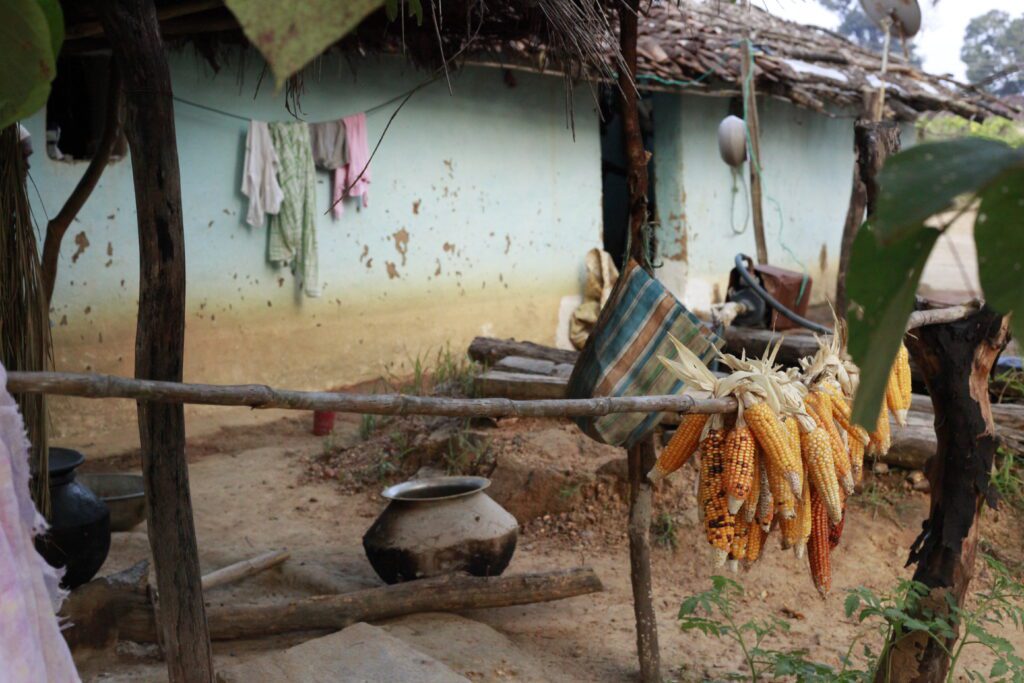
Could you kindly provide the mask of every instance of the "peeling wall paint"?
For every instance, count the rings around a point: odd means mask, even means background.
[[[175,104],[187,251],[186,381],[255,382],[308,389],[342,385],[379,376],[389,363],[403,362],[447,342],[459,348],[481,331],[554,343],[561,298],[581,292],[585,252],[601,243],[601,192],[599,130],[594,104],[582,88],[575,104],[575,141],[565,119],[564,88],[560,77],[522,74],[514,91],[504,84],[500,69],[468,68],[453,75],[454,97],[442,80],[416,93],[394,120],[373,162],[368,208],[348,201],[340,221],[327,215],[332,180],[325,171],[317,174],[319,265],[323,297],[304,298],[289,271],[266,263],[266,230],[253,230],[243,223],[247,204],[240,191],[246,122],[179,103]],[[74,224],[63,246],[52,311],[57,369],[132,375],[139,264],[130,159],[110,165]],[[308,121],[326,120],[365,110],[411,88],[425,77],[396,58],[361,61],[354,76],[342,61],[326,59],[321,78],[307,77],[301,108]],[[282,97],[265,86],[252,98],[261,68],[251,57],[241,88],[231,67],[214,76],[191,52],[169,56],[176,96],[243,116],[267,120],[289,120]],[[64,400],[54,402],[58,436],[72,438],[115,421],[134,421],[132,403]],[[31,171],[42,198],[32,197],[37,217],[55,214],[86,166],[51,161],[38,144]],[[368,116],[369,144],[374,145],[392,110],[388,107]],[[42,112],[26,122],[36,141],[45,139]]]
[[[658,93],[655,97],[655,142],[656,194],[660,219],[658,241],[664,266],[657,272],[660,279],[689,306],[700,312],[723,298],[735,253],[755,254],[755,244],[749,211],[748,166],[735,173],[721,160],[717,146],[717,125],[729,112],[729,99]],[[854,163],[852,118],[832,118],[765,97],[759,104],[765,228],[769,260],[774,265],[806,272],[813,278],[812,301],[819,302],[834,295],[840,241],[849,201]]]

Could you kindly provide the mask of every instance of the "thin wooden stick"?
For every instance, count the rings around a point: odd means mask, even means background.
[[[201,586],[204,591],[249,577],[278,565],[289,559],[290,553],[286,550],[275,550],[228,565],[202,576]]]
[[[976,300],[964,304],[936,309],[919,310],[911,313],[905,328],[908,332],[916,328],[937,324],[953,322],[968,317],[981,309],[983,302]]]
[[[217,405],[240,405],[264,409],[322,410],[383,415],[434,415],[464,417],[508,417],[512,416],[551,417],[596,416],[625,412],[729,413],[736,410],[735,399],[702,399],[687,395],[514,401],[502,398],[472,399],[412,396],[395,394],[349,394],[337,392],[314,392],[276,389],[262,385],[224,385],[190,384],[81,373],[35,372],[9,372],[7,388],[12,393],[37,393],[95,398],[120,398],[159,402]]]

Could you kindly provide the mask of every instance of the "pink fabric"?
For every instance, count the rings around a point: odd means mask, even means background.
[[[358,113],[344,118],[348,159],[348,163],[336,169],[334,173],[333,216],[339,219],[343,212],[343,199],[349,197],[360,198],[363,207],[368,206],[368,192],[371,179],[369,164],[370,154],[367,136],[365,113]]]
[[[66,643],[61,634],[56,613],[64,596],[58,585],[59,573],[47,564],[34,548],[33,537],[45,529],[45,522],[36,510],[29,494],[29,451],[22,418],[13,399],[6,389],[6,372],[0,364],[0,681],[14,683],[44,681],[51,683],[74,683],[80,680]]]

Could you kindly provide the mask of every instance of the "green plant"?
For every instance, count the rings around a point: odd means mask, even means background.
[[[476,364],[466,354],[452,354],[450,342],[437,351],[434,365],[433,380],[435,392],[448,393],[453,393],[464,396],[472,396],[474,392],[474,381],[478,368]]]
[[[448,474],[462,474],[474,471],[483,464],[490,461],[492,457],[490,451],[491,439],[482,439],[468,432],[469,423],[468,419],[459,430],[448,439],[448,447],[443,456],[446,470]]]
[[[1020,473],[1020,463],[1015,453],[1003,447],[999,447],[997,451],[996,464],[991,477],[992,486],[1000,493],[1001,497],[1017,507],[1024,507],[1024,478]]]
[[[990,380],[990,392],[996,396],[996,403],[1003,403],[1005,399],[1019,399],[1024,398],[1024,371],[1018,370],[1008,370],[997,374]]]
[[[370,414],[362,414],[359,431],[360,438],[364,441],[370,440],[377,428],[377,416]]]
[[[559,493],[560,498],[567,500],[573,498],[578,495],[582,487],[582,482],[574,482],[566,485],[560,488]]]
[[[662,512],[651,521],[651,534],[654,540],[655,544],[668,549],[675,550],[678,544],[677,534],[678,530],[674,517],[668,512]]]
[[[771,636],[788,634],[789,622],[773,616],[762,620],[753,619],[740,623],[736,617],[734,601],[744,595],[743,587],[737,582],[722,576],[713,576],[711,589],[684,599],[679,609],[679,622],[683,631],[698,631],[708,636],[733,641],[742,651],[749,673],[729,675],[734,679],[745,679],[754,682],[786,676],[792,677],[801,682],[833,681],[843,683],[869,680],[867,671],[850,669],[850,655],[857,640],[852,642],[839,670],[826,664],[810,661],[806,649],[784,650],[765,649],[764,643]]]
[[[908,319],[924,266],[937,238],[961,216],[977,207],[974,232],[981,285],[988,305],[1007,314],[1018,308],[1022,314],[1010,318],[1015,337],[1024,338],[1024,293],[1019,274],[1024,256],[1024,231],[1020,226],[1021,207],[1024,203],[1024,150],[985,138],[971,137],[921,144],[890,158],[879,176],[880,191],[874,216],[861,228],[854,241],[847,275],[849,351],[862,373],[851,419],[864,426],[875,424],[889,372]],[[943,214],[958,206],[952,217]]]

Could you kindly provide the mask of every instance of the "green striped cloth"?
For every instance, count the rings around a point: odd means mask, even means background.
[[[632,259],[628,264],[577,361],[568,385],[568,397],[576,398],[664,395],[683,392],[684,383],[663,366],[657,357],[675,358],[676,353],[669,339],[669,333],[679,339],[706,364],[713,360],[715,347],[721,348],[725,341],[709,330],[658,281],[650,276]],[[653,430],[660,418],[660,413],[618,413],[595,417],[577,417],[576,422],[589,436],[601,442],[629,448],[639,442]]]

